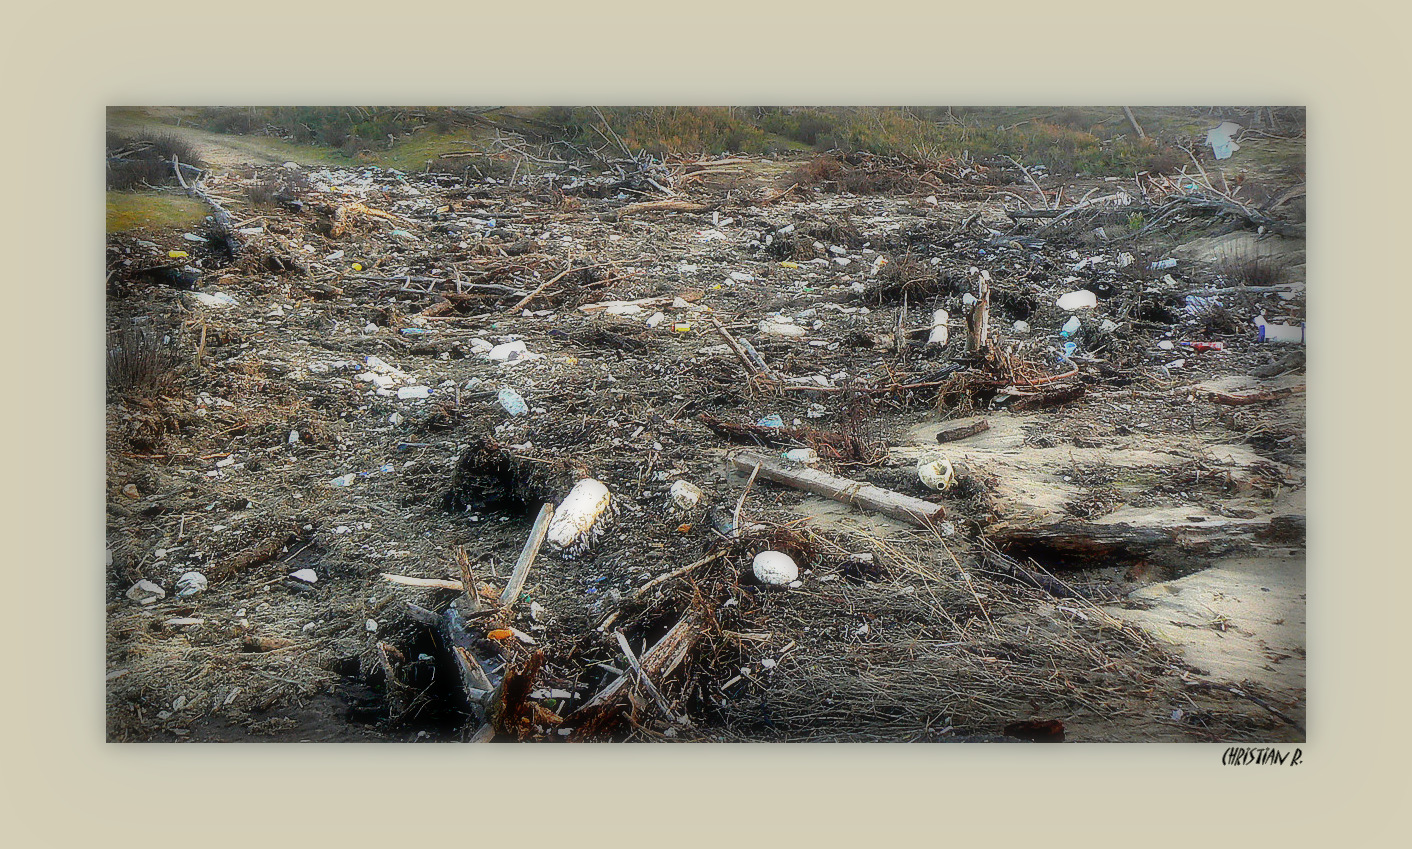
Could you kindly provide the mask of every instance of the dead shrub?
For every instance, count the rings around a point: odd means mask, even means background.
[[[1233,284],[1249,286],[1272,285],[1283,279],[1287,264],[1279,258],[1258,254],[1254,255],[1225,257],[1218,265],[1220,273]]]
[[[267,206],[275,204],[276,196],[281,192],[281,183],[277,180],[262,180],[246,188],[247,199],[253,206]]]
[[[818,157],[791,171],[784,181],[787,184],[797,183],[802,187],[812,187],[825,182],[836,182],[844,167],[843,163],[835,157],[826,155]]]
[[[130,190],[156,186],[177,184],[171,161],[174,155],[182,164],[203,168],[205,164],[195,147],[177,135],[145,133],[130,137],[109,132],[106,139],[107,175],[107,188],[111,190]]]
[[[109,391],[119,393],[157,393],[170,382],[174,365],[173,358],[163,346],[160,338],[156,332],[148,328],[129,326],[120,331],[116,345],[107,351],[107,382]]]

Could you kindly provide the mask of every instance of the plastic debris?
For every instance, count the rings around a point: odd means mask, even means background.
[[[488,351],[486,355],[493,362],[511,363],[537,358],[541,355],[530,353],[522,340],[516,340],[495,346]]]
[[[195,292],[190,294],[191,299],[201,306],[213,308],[225,308],[239,305],[239,301],[227,293],[211,293]]]
[[[1257,327],[1257,341],[1262,342],[1294,344],[1305,344],[1305,327],[1304,322],[1298,325],[1282,324],[1273,324],[1266,322],[1263,316],[1257,316],[1254,322]]]
[[[1069,319],[1061,328],[1060,335],[1064,337],[1070,337],[1081,328],[1081,321],[1075,316]]]
[[[820,460],[818,455],[812,448],[800,448],[783,452],[783,458],[792,462],[802,463],[807,465],[816,463]]]
[[[935,491],[943,491],[950,488],[954,482],[955,476],[954,468],[950,462],[943,458],[928,462],[920,462],[918,468],[918,476],[923,485]]]
[[[201,572],[190,571],[181,575],[176,582],[176,598],[185,598],[206,590],[208,586],[208,580]]]
[[[1242,130],[1242,125],[1232,122],[1224,122],[1216,128],[1207,131],[1207,143],[1212,148],[1213,154],[1217,160],[1229,159],[1232,154],[1241,148],[1233,139]]]
[[[499,390],[497,397],[499,403],[509,415],[517,417],[527,415],[529,411],[527,404],[517,391],[512,388],[506,387]]]
[[[769,414],[758,421],[756,425],[760,427],[777,428],[784,428],[784,423],[781,417],[776,414]]]
[[[1190,295],[1185,297],[1184,310],[1187,315],[1195,316],[1204,315],[1221,306],[1221,301],[1213,297]]]
[[[805,336],[806,332],[805,328],[792,324],[780,322],[762,321],[759,326],[761,332],[771,335],[786,337],[797,338]]]
[[[429,397],[432,391],[430,387],[423,385],[418,385],[414,386],[404,387],[399,388],[396,392],[397,397],[401,400],[418,399],[424,399]]]
[[[600,520],[611,506],[611,495],[605,484],[590,478],[586,478],[577,482],[555,512],[546,535],[547,541],[552,548],[573,552],[586,547],[591,543]]]
[[[318,581],[318,576],[312,569],[306,568],[290,573],[289,577],[306,583],[313,584]]]

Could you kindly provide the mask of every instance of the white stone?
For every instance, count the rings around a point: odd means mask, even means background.
[[[783,586],[797,580],[799,573],[798,567],[792,558],[782,552],[774,551],[762,551],[756,555],[753,561],[752,570],[756,578],[763,583],[770,585]]]
[[[690,482],[679,480],[673,483],[669,492],[669,496],[673,504],[679,509],[684,511],[692,509],[699,504],[704,495],[702,490]]]
[[[135,583],[126,593],[126,598],[145,603],[164,598],[167,593],[161,587],[150,581],[143,579]]]
[[[1061,309],[1070,311],[1097,307],[1097,297],[1092,291],[1082,289],[1067,293],[1057,300],[1056,305]]]
[[[314,570],[306,568],[291,573],[289,577],[308,583],[312,584],[317,582],[318,578]]]

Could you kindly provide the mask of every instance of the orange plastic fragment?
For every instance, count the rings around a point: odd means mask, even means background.
[[[513,636],[513,631],[510,629],[495,629],[487,632],[487,637],[491,639],[507,639]]]

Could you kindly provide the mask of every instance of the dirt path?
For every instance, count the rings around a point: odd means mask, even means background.
[[[176,136],[192,145],[209,165],[225,171],[251,165],[278,165],[292,161],[304,166],[328,164],[335,160],[325,151],[272,138],[215,133],[187,125],[176,123],[180,115],[178,110],[116,110],[110,113],[108,128],[116,132],[134,134],[146,132]]]

